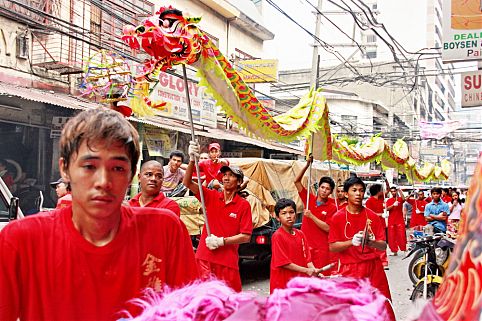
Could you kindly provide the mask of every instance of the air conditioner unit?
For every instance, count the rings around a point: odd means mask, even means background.
[[[16,41],[16,57],[22,59],[28,59],[29,53],[29,37],[24,34],[21,34],[17,36]]]

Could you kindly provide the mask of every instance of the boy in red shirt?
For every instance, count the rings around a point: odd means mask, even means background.
[[[418,191],[417,196],[418,194],[418,198],[415,200],[410,221],[410,227],[413,228],[419,226],[425,226],[427,223],[424,215],[425,207],[427,204],[425,200],[424,192],[422,191]]]
[[[323,267],[331,263],[335,259],[330,257],[328,246],[328,238],[329,226],[332,216],[338,211],[334,203],[334,199],[329,197],[332,193],[335,186],[334,181],[329,177],[322,177],[319,182],[319,186],[316,195],[310,193],[309,204],[308,209],[303,212],[302,225],[301,229],[306,236],[313,263],[318,267]],[[307,208],[307,190],[301,183],[303,177],[314,158],[310,155],[305,166],[296,177],[294,182],[305,209]],[[326,275],[332,272],[326,271]]]
[[[220,187],[223,175],[220,171],[221,167],[225,165],[229,165],[229,161],[220,157],[221,155],[221,148],[219,143],[215,142],[208,145],[209,160],[204,160],[199,162],[200,171],[204,173],[205,177],[205,186],[216,189]],[[211,187],[210,185],[211,181],[212,182]]]
[[[237,167],[223,166],[220,170],[223,176],[222,182],[224,187],[222,191],[212,190],[201,185],[205,202],[206,212],[211,234],[207,235],[206,227],[203,229],[196,254],[196,259],[201,277],[208,278],[211,274],[224,281],[235,291],[241,292],[241,282],[238,263],[239,258],[238,253],[239,244],[249,242],[252,231],[252,219],[250,203],[238,194],[244,177],[243,172]],[[200,200],[199,185],[191,180],[192,174],[194,170],[195,158],[199,156],[199,146],[197,142],[190,142],[189,151],[190,161],[187,168],[183,183]]]
[[[377,214],[362,205],[363,198],[365,191],[365,185],[361,179],[357,177],[352,177],[345,181],[344,186],[345,193],[348,199],[348,205],[333,216],[329,235],[330,251],[338,253],[341,261],[340,274],[344,276],[359,278],[368,278],[373,287],[377,288],[384,295],[389,299],[391,299],[388,283],[380,257],[379,252],[386,249],[385,237],[383,227]],[[370,222],[368,230],[368,236],[364,233],[368,221]],[[362,245],[363,240],[367,241],[363,248]]]
[[[377,214],[379,218],[383,228],[385,235],[386,233],[386,225],[385,220],[387,216],[385,212],[384,195],[383,188],[381,184],[374,184],[369,187],[370,196],[366,202],[365,206],[376,214]],[[386,250],[380,252],[380,258],[384,267],[384,269],[388,270],[388,260]]]
[[[282,198],[278,200],[274,208],[277,220],[280,222],[281,226],[272,236],[272,253],[270,273],[270,294],[276,289],[281,289],[285,288],[288,281],[297,276],[316,276],[320,271],[318,268],[317,270],[312,262],[310,252],[307,245],[307,239],[303,232],[293,227],[296,219],[296,204],[291,200]]]
[[[406,243],[405,218],[403,212],[403,204],[405,200],[401,191],[395,187],[391,187],[390,191],[392,198],[388,199],[386,203],[386,207],[389,213],[388,222],[388,244],[393,256],[398,255],[398,250],[406,251]]]
[[[63,180],[71,185],[73,206],[31,216],[9,223],[0,233],[0,321],[29,320],[117,320],[120,316],[119,312],[129,308],[128,301],[139,296],[146,287],[163,292],[164,286],[179,287],[196,279],[197,273],[191,241],[185,227],[171,211],[149,208],[133,208],[122,205],[127,188],[131,183],[140,153],[138,132],[118,111],[100,108],[84,110],[66,123],[61,134],[59,167]]]
[[[162,188],[164,171],[163,166],[157,161],[151,160],[142,164],[138,177],[140,182],[141,192],[134,197],[129,201],[129,205],[133,207],[143,207],[162,208],[170,210],[180,217],[180,207],[175,201],[165,196],[161,189]]]

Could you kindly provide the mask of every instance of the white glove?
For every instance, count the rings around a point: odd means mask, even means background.
[[[190,161],[195,161],[196,158],[199,158],[200,152],[200,147],[198,142],[196,141],[190,141],[189,143],[188,152],[190,159]]]
[[[353,236],[352,242],[353,246],[360,246],[362,242],[363,238],[363,232],[361,231],[359,232]]]
[[[389,217],[389,213],[387,212],[385,212],[382,214],[382,218],[383,218],[385,219]]]
[[[206,245],[210,250],[214,250],[222,246],[224,246],[224,238],[222,237],[218,237],[213,234],[209,235],[211,236],[207,236],[205,240],[206,244]]]
[[[369,236],[369,240],[371,241],[375,241],[375,235],[372,233],[370,233]]]

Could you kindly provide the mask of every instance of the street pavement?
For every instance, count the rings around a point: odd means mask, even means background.
[[[413,287],[408,275],[408,266],[410,259],[402,260],[404,256],[403,252],[399,252],[399,256],[389,256],[389,268],[386,272],[389,282],[395,314],[398,321],[408,321],[410,313],[414,313],[410,297]],[[242,262],[240,270],[244,291],[255,291],[261,296],[269,296],[269,259],[261,262]]]

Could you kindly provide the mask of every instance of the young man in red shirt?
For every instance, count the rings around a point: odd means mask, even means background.
[[[161,208],[170,210],[180,217],[180,207],[175,201],[165,196],[161,191],[161,187],[163,183],[163,178],[164,170],[162,165],[157,161],[151,160],[146,162],[142,165],[138,176],[140,184],[141,192],[134,197],[129,201],[129,205],[135,207],[144,207]]]
[[[308,209],[304,212],[301,229],[306,236],[313,263],[316,266],[321,268],[331,263],[335,259],[330,257],[330,253],[328,247],[328,234],[330,227],[329,226],[332,216],[338,211],[334,203],[334,199],[329,197],[332,193],[335,186],[334,181],[329,177],[322,177],[319,182],[319,186],[316,195],[310,193]],[[301,183],[303,177],[313,160],[312,156],[310,156],[305,166],[298,174],[294,182],[305,209],[307,208],[307,190]],[[325,271],[326,275],[332,271]]]
[[[386,203],[386,207],[389,213],[388,220],[388,244],[393,256],[398,255],[398,250],[402,251],[406,251],[406,243],[405,218],[403,212],[403,204],[405,200],[401,191],[401,190],[397,188],[393,186],[389,189],[392,196]]]
[[[384,194],[383,188],[381,184],[374,184],[370,186],[369,191],[371,196],[367,200],[365,206],[376,214],[377,214],[379,218],[383,228],[384,232],[386,236],[386,225],[385,220],[387,216],[385,211]],[[380,252],[380,258],[384,267],[384,269],[388,270],[388,260],[386,250]]]
[[[347,202],[344,191],[343,192],[343,187],[342,185],[338,185],[336,189],[336,203],[337,211],[346,207],[348,203]]]
[[[297,276],[315,276],[319,273],[319,269],[316,269],[312,262],[310,252],[307,245],[307,239],[303,232],[293,227],[296,220],[296,204],[292,200],[281,198],[275,205],[275,209],[276,219],[280,222],[281,226],[272,236],[272,253],[270,273],[270,294],[276,289],[281,289],[285,288],[288,281]]]
[[[348,205],[334,215],[330,226],[329,240],[329,244],[330,251],[338,253],[341,261],[340,274],[344,276],[358,278],[368,278],[372,286],[376,288],[389,300],[391,300],[391,296],[388,283],[380,257],[379,252],[386,249],[385,237],[383,227],[377,214],[362,205],[363,199],[365,192],[365,184],[359,177],[352,177],[344,182],[344,190],[348,200]],[[366,226],[368,221],[368,235],[365,235]],[[393,312],[387,303],[387,307],[394,318]],[[364,241],[366,242],[364,248],[362,244]]]
[[[441,197],[442,201],[448,204],[452,202],[452,198],[449,192],[449,189],[447,188],[442,188],[442,193]]]
[[[126,191],[135,173],[139,154],[139,137],[134,127],[118,112],[100,107],[83,111],[66,123],[61,135],[59,167],[63,180],[71,185],[73,206],[31,216],[8,224],[0,233],[0,321],[29,320],[117,320],[121,316],[120,312],[133,306],[125,304],[131,299],[139,296],[147,286],[157,291],[163,291],[164,286],[179,287],[194,280],[197,276],[192,246],[186,228],[172,212],[160,209],[134,208],[122,205]]]
[[[424,216],[425,206],[428,204],[425,200],[424,192],[422,191],[418,191],[417,193],[418,197],[415,201],[412,212],[412,215],[410,221],[410,227],[413,228],[419,226],[425,226],[427,223]]]
[[[221,155],[221,148],[219,143],[215,142],[209,144],[208,149],[209,159],[207,160],[200,161],[199,164],[200,171],[204,173],[205,177],[205,186],[212,187],[217,190],[220,187],[223,175],[220,171],[221,167],[225,165],[229,165],[229,161],[220,157]]]
[[[62,178],[61,178],[56,181],[50,183],[50,186],[55,189],[58,198],[57,202],[56,209],[61,209],[59,208],[67,207],[72,205],[72,198],[70,189],[69,185],[62,180]]]
[[[196,254],[196,259],[201,276],[207,278],[213,274],[218,278],[225,281],[228,285],[236,291],[241,292],[241,282],[238,263],[239,258],[238,253],[239,244],[249,242],[252,231],[252,219],[250,203],[238,194],[244,177],[243,173],[239,168],[231,166],[223,166],[220,170],[223,176],[222,181],[224,187],[222,191],[213,190],[201,185],[205,202],[207,218],[210,229],[211,235],[207,234],[206,228],[203,229]],[[191,179],[195,164],[195,158],[199,156],[199,146],[197,142],[191,142],[189,148],[190,161],[187,168],[183,184],[193,192],[200,201],[200,189],[197,183],[193,182]]]

